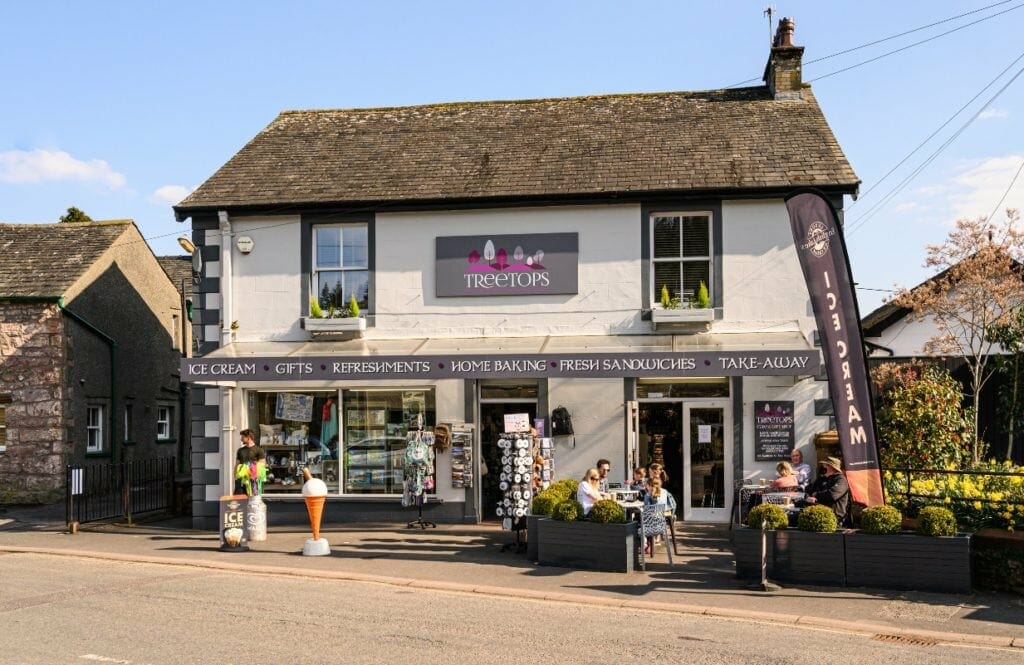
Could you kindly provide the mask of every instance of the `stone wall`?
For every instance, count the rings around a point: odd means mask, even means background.
[[[65,354],[63,318],[56,304],[39,302],[17,303],[0,302],[0,395],[11,398],[6,407],[6,450],[0,454],[0,503],[43,503],[58,500],[63,496],[67,443],[64,418],[65,410],[64,368]]]

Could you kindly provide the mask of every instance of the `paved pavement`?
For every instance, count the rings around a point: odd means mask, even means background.
[[[61,507],[18,508],[8,506],[0,515],[0,552],[28,552],[193,566],[214,569],[351,580],[470,593],[724,617],[870,635],[900,636],[950,643],[1024,648],[1024,596],[983,591],[967,596],[830,587],[790,586],[768,593],[751,590],[735,577],[725,526],[686,525],[679,534],[679,555],[671,567],[662,548],[646,571],[629,574],[603,573],[532,565],[523,554],[501,550],[512,536],[492,525],[444,525],[424,531],[404,529],[404,525],[336,524],[322,531],[333,549],[328,557],[303,557],[300,552],[309,532],[297,527],[272,527],[265,542],[253,543],[248,553],[220,553],[216,533],[190,530],[188,519],[171,519],[132,526],[117,524],[87,525],[76,535],[67,534]]]

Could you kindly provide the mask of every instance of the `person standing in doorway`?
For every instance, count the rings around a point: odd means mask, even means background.
[[[241,446],[236,453],[235,494],[245,494],[251,496],[260,492],[254,490],[254,483],[262,483],[266,474],[266,454],[263,448],[255,443],[253,430],[245,429],[240,432]]]
[[[603,493],[608,493],[608,476],[611,468],[609,460],[602,458],[597,461],[596,466],[599,477],[599,491]]]

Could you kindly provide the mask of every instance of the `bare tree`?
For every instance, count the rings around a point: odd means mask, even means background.
[[[1017,227],[1019,215],[1017,210],[1008,210],[1005,222],[991,222],[985,218],[959,220],[942,245],[928,245],[925,265],[941,271],[934,278],[913,289],[902,289],[892,298],[895,305],[911,310],[911,320],[931,319],[940,332],[925,344],[925,353],[964,357],[969,371],[974,423],[974,439],[971,449],[974,463],[979,463],[983,450],[978,433],[978,409],[981,390],[996,370],[989,357],[1002,351],[990,332],[994,326],[1007,323],[1024,302],[1024,287],[1019,260],[1024,256],[1024,234]]]

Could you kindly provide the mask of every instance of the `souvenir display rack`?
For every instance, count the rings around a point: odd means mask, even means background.
[[[496,510],[496,515],[502,519],[502,529],[516,532],[516,549],[520,549],[526,544],[520,542],[520,532],[526,528],[526,520],[533,494],[533,436],[528,432],[505,432],[500,435],[497,444],[501,452],[502,469],[500,477],[500,487],[504,495]]]
[[[473,440],[473,429],[471,425],[458,424],[451,427],[451,446],[450,450],[452,475],[451,482],[453,488],[473,488],[473,479],[472,448]]]

